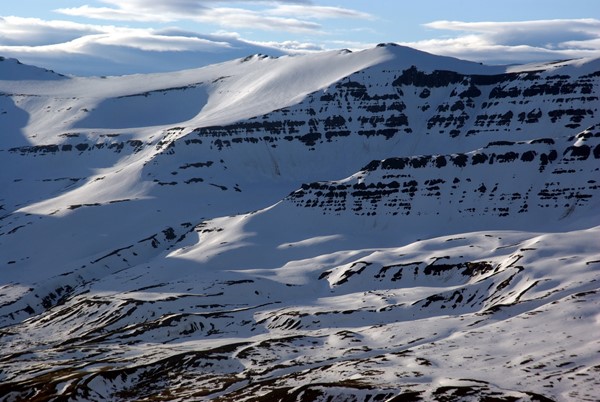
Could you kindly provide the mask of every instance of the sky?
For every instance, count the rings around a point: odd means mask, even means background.
[[[345,48],[356,50],[372,47],[379,43],[394,42],[432,53],[492,64],[515,64],[586,57],[600,57],[600,0],[456,0],[369,0],[251,0],[20,0],[0,2],[0,56],[17,58],[24,63],[36,65],[62,73],[80,75],[114,75],[178,70],[192,68],[258,53],[274,56]]]

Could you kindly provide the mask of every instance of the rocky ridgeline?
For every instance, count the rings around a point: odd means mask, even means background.
[[[369,138],[380,137],[393,142],[409,143],[407,139],[416,136],[428,136],[428,148],[435,147],[434,140],[447,144],[447,138],[483,137],[469,143],[485,145],[492,136],[495,140],[531,139],[548,135],[574,133],[596,123],[598,116],[598,89],[600,74],[592,74],[574,78],[564,75],[551,75],[539,72],[511,73],[496,75],[467,75],[446,71],[423,72],[414,67],[401,71],[376,71],[375,67],[354,74],[321,91],[312,94],[300,104],[230,125],[198,128],[186,141],[194,143],[194,137],[209,142],[216,150],[244,143],[256,144],[265,142],[274,148],[289,142],[300,142],[314,151],[320,143],[340,142],[349,137]],[[552,132],[539,132],[537,127],[551,128]],[[395,150],[408,154],[408,150],[398,146]]]
[[[137,153],[145,144],[139,140],[127,140],[125,141],[113,141],[107,142],[103,141],[99,142],[79,142],[75,144],[65,143],[61,144],[41,145],[24,146],[11,148],[7,151],[11,153],[17,153],[21,155],[36,154],[44,155],[45,154],[56,154],[62,152],[74,152],[78,153],[89,152],[100,150],[107,150],[118,153],[124,152],[131,153],[129,152]]]

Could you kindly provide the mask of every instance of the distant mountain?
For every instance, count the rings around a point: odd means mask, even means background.
[[[338,51],[291,57],[249,56],[202,68],[171,73],[100,78],[67,77],[11,61],[0,62],[0,259],[0,361],[0,400],[270,400],[277,401],[373,400],[502,401],[595,400],[600,381],[597,347],[600,265],[600,58],[511,67],[490,66],[434,55],[387,43],[362,52]]]
[[[18,60],[10,58],[0,57],[0,76],[2,80],[14,81],[31,80],[53,80],[66,78],[64,75],[56,73],[53,71],[23,64]]]

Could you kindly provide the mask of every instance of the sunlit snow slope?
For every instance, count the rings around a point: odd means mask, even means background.
[[[382,45],[362,52],[337,51],[304,56],[273,58],[257,55],[199,69],[166,74],[82,78],[68,77],[3,58],[0,66],[0,400],[261,400],[270,401],[383,400],[596,401],[600,387],[600,105],[600,58],[537,65],[494,67],[428,54],[395,45]]]

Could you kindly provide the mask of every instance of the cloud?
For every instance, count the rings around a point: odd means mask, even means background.
[[[401,43],[429,52],[493,64],[510,64],[522,62],[541,61],[586,57],[600,57],[600,20],[594,19],[565,19],[563,20],[549,20],[506,22],[482,22],[436,21],[424,25],[428,28],[460,33],[451,37]]]
[[[341,48],[346,49],[353,51],[357,51],[377,47],[375,46],[379,43],[373,42],[352,41],[346,40],[331,40],[326,43],[337,49]]]
[[[321,50],[316,44],[299,42],[253,42],[242,39],[239,34],[230,32],[220,32],[212,34],[202,34],[174,27],[159,29],[128,28],[109,25],[93,25],[79,24],[66,21],[47,21],[31,18],[10,18],[0,18],[0,56],[16,58],[23,62],[54,70],[61,73],[80,75],[115,75],[172,71],[199,67],[259,53],[277,56],[293,53]]]
[[[266,12],[272,15],[293,15],[299,18],[319,19],[342,18],[373,19],[373,16],[367,13],[345,8],[325,6],[301,5],[280,5]]]
[[[321,30],[321,25],[313,22],[289,17],[279,17],[266,15],[262,13],[250,10],[237,8],[211,8],[203,13],[192,18],[194,21],[209,23],[215,23],[223,27],[232,28],[245,28],[256,29],[266,31],[282,31],[296,33],[315,33]]]
[[[567,40],[584,40],[597,38],[600,33],[600,20],[590,19],[577,19],[575,20],[545,20],[510,22],[471,22],[447,21],[437,21],[424,25],[427,27],[442,30],[473,32],[484,38],[489,42],[501,45],[512,46],[526,45],[551,48],[556,47]]]
[[[65,21],[46,21],[34,18],[25,18],[9,16],[7,17],[0,17],[0,45],[6,45],[39,46],[60,43],[72,40],[85,35],[100,33],[106,31],[101,27]]]
[[[158,13],[155,8],[149,10],[141,9],[94,7],[85,5],[79,7],[54,10],[60,13],[72,16],[117,21],[158,22],[173,22],[185,20],[217,25],[228,28],[248,28],[266,31],[282,31],[296,33],[313,33],[321,30],[321,25],[313,22],[290,17],[283,17],[271,15],[247,9],[222,7],[208,8],[198,8],[196,12],[185,13],[173,8],[167,8],[164,13]]]
[[[314,33],[320,31],[322,26],[312,20],[339,18],[372,18],[369,14],[345,8],[316,6],[309,1],[298,0],[294,1],[244,1],[231,3],[251,3],[255,5],[265,4],[263,8],[259,10],[236,7],[222,7],[218,5],[228,1],[200,0],[156,0],[151,2],[144,0],[101,0],[109,7],[96,7],[85,5],[77,7],[55,9],[56,12],[71,16],[105,20],[122,21],[155,22],[172,22],[186,20],[218,25],[227,28],[248,28],[266,31],[280,31],[296,33]]]
[[[130,11],[123,8],[95,7],[84,5],[78,7],[57,9],[53,11],[62,14],[77,17],[82,17],[101,20],[122,21],[155,22],[171,22],[178,19],[168,14],[151,14],[145,13],[140,10],[134,10]]]
[[[200,12],[206,8],[205,4],[210,2],[198,0],[155,0],[151,1],[145,0],[100,0],[104,3],[109,4],[119,9],[142,12],[143,13],[152,13],[159,14],[163,13],[180,14],[184,15],[186,14]]]
[[[259,45],[277,49],[281,50],[287,53],[293,54],[304,53],[310,53],[328,50],[322,45],[318,44],[309,42],[291,41],[283,41],[281,42],[271,41],[269,42],[251,42],[258,45]]]

